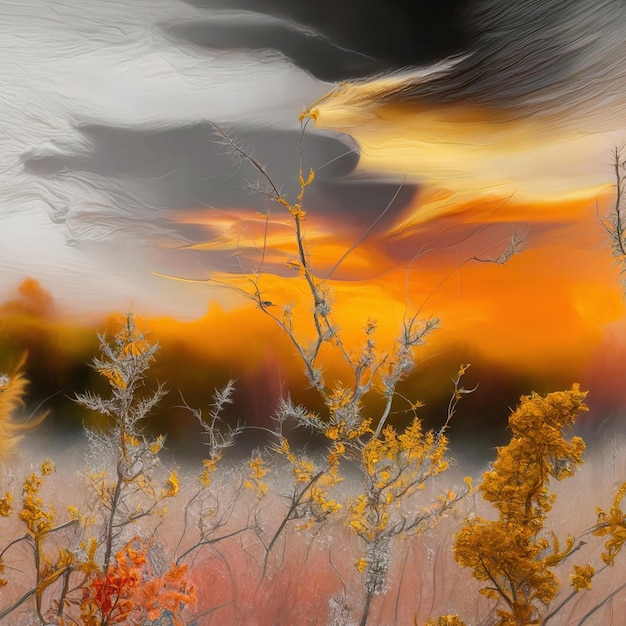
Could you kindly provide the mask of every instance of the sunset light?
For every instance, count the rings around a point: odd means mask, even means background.
[[[626,6],[615,0],[414,0],[306,2],[295,0],[0,0],[0,623],[27,626],[622,626],[626,608],[626,384]]]

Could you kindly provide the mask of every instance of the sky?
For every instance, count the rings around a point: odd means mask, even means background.
[[[292,268],[293,232],[287,214],[257,191],[258,175],[245,159],[238,158],[214,130],[216,123],[263,166],[288,197],[297,193],[298,162],[317,176],[307,193],[305,232],[316,273],[335,289],[338,316],[352,341],[369,316],[379,320],[383,343],[391,341],[406,310],[441,318],[440,329],[422,360],[476,359],[485,388],[492,391],[499,371],[517,372],[524,384],[560,384],[575,377],[596,390],[597,410],[616,412],[625,400],[617,364],[624,352],[623,300],[619,274],[599,220],[614,204],[613,150],[623,145],[626,90],[626,7],[614,0],[537,1],[473,0],[367,3],[345,0],[294,3],[283,0],[72,0],[16,2],[5,0],[0,8],[0,138],[0,303],[27,300],[36,292],[50,294],[56,320],[101,319],[108,313],[132,311],[150,318],[159,336],[196,338],[217,359],[215,343],[232,358],[227,369],[237,372],[253,342],[259,346],[254,361],[262,372],[250,386],[264,387],[265,370],[298,367],[285,345],[277,349],[276,333],[259,319],[260,312],[235,289],[218,288],[215,284],[246,285],[240,277],[262,275],[263,292],[276,304],[307,306]],[[300,112],[308,107],[317,112],[301,144]],[[501,264],[511,239],[523,241],[518,254]]]

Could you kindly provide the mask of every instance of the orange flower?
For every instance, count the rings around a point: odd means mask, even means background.
[[[107,572],[98,574],[84,588],[81,609],[81,616],[85,626],[143,623],[146,618],[152,621],[162,616],[164,612],[168,612],[176,623],[183,623],[180,614],[184,607],[195,603],[195,590],[186,577],[187,566],[172,565],[171,569],[160,576],[155,576],[147,556],[147,546],[137,537],[116,554],[114,563],[109,567]]]

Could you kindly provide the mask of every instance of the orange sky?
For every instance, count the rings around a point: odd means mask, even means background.
[[[381,229],[374,229],[361,241],[364,230],[356,228],[349,215],[316,215],[314,206],[307,206],[306,237],[317,276],[328,279],[335,293],[337,320],[355,346],[368,316],[379,321],[382,345],[391,343],[406,311],[439,317],[442,323],[418,358],[426,360],[461,350],[526,377],[561,380],[571,375],[598,386],[598,399],[611,395],[619,405],[626,397],[606,371],[607,350],[615,356],[615,369],[619,369],[619,337],[625,321],[619,271],[599,219],[610,211],[614,200],[611,155],[616,139],[613,134],[578,133],[571,124],[545,119],[540,123],[511,121],[460,107],[434,110],[364,105],[355,95],[358,85],[321,102],[316,126],[349,133],[358,143],[362,155],[356,175],[387,173],[394,180],[419,184],[414,200]],[[294,255],[293,232],[287,215],[278,206],[266,226],[265,216],[231,212],[224,236],[205,245],[240,254],[242,270],[263,269],[259,282],[263,297],[277,305],[295,304],[304,320],[309,307],[300,279],[286,267]],[[209,331],[202,333],[208,351],[221,350],[246,362],[250,344],[275,346],[275,331],[251,304],[223,317],[213,310],[203,322],[207,328],[225,328],[216,340]],[[491,263],[503,253],[513,232],[525,236],[521,251],[503,264]],[[203,215],[188,213],[181,219],[202,225]],[[278,360],[288,359],[289,344],[282,344]],[[338,267],[334,265],[350,250]]]
[[[510,372],[523,379],[571,384],[573,378],[597,390],[597,402],[619,407],[625,400],[619,363],[624,363],[624,305],[619,273],[599,220],[612,207],[611,135],[577,135],[572,128],[489,119],[476,110],[448,109],[437,111],[363,107],[342,93],[321,104],[317,126],[350,133],[359,144],[362,156],[356,176],[385,173],[401,187],[404,181],[418,185],[412,203],[370,231],[362,223],[356,224],[349,214],[331,215],[306,204],[305,235],[313,269],[333,289],[336,318],[349,346],[359,345],[363,325],[370,319],[378,320],[380,350],[389,350],[406,313],[440,317],[440,326],[418,354],[419,372],[439,366],[446,381],[468,357],[482,362],[481,377]],[[245,393],[267,393],[267,408],[293,382],[304,385],[293,347],[255,304],[241,295],[256,279],[263,297],[279,312],[281,306],[292,306],[303,338],[311,331],[308,315],[311,306],[301,277],[289,265],[295,254],[293,226],[283,207],[275,206],[269,217],[234,207],[221,212],[177,211],[175,221],[207,232],[206,242],[190,246],[196,250],[216,250],[238,261],[240,274],[214,274],[206,286],[207,313],[197,320],[184,322],[152,312],[145,322],[177,367],[207,368],[244,379]],[[98,320],[67,319],[54,306],[54,293],[46,295],[36,282],[26,282],[13,300],[4,306],[3,338],[16,350],[22,338],[42,327],[53,337],[54,351],[87,361],[94,346],[95,325],[101,329],[108,311]],[[504,251],[512,234],[524,235],[524,246],[504,264],[494,262]],[[336,361],[330,353],[324,367],[330,375],[335,371]],[[175,278],[161,277],[165,286]],[[198,281],[188,283],[197,293]]]
[[[421,373],[432,363],[446,379],[455,372],[446,370],[471,355],[492,368],[515,372],[521,377],[560,381],[572,375],[588,385],[597,384],[600,394],[612,393],[616,402],[621,401],[621,385],[607,376],[608,363],[623,350],[616,342],[623,324],[623,302],[618,272],[597,219],[594,197],[565,205],[554,202],[528,207],[509,202],[478,203],[393,233],[382,233],[365,240],[342,264],[328,283],[335,294],[335,315],[349,345],[357,346],[362,337],[361,329],[370,317],[378,321],[380,349],[391,346],[406,312],[419,310],[422,317],[439,316],[441,324],[418,354]],[[205,316],[190,323],[156,315],[145,320],[146,326],[163,345],[164,358],[184,353],[183,367],[209,367],[249,381],[258,393],[267,392],[274,398],[295,382],[304,385],[295,351],[272,321],[253,303],[241,298],[239,305],[225,310],[216,304],[210,305]],[[20,295],[4,306],[5,336],[21,325],[31,328],[43,325],[57,337],[57,349],[70,353],[69,358],[89,359],[94,348],[95,325],[101,329],[106,322],[67,320],[55,309],[53,300],[32,281],[24,283]],[[297,326],[309,334],[307,290],[296,272],[282,276],[261,274],[258,280],[264,298],[273,303],[276,311],[283,305],[294,304]],[[352,239],[342,241],[337,235],[327,237],[324,225],[311,215],[306,224],[320,277],[325,276],[335,260],[349,247]],[[503,264],[475,261],[494,259],[505,249],[511,228],[527,231],[524,249]],[[272,254],[285,265],[291,252],[284,239],[288,228],[280,224],[275,246],[271,227],[267,239]],[[217,279],[247,289],[246,279],[218,275]],[[335,372],[332,358],[324,364],[328,374]],[[166,379],[172,378],[166,363],[159,367]],[[208,303],[217,287],[206,284]],[[537,212],[537,220],[524,219],[531,208]],[[604,364],[594,372],[589,369],[595,363]]]
[[[420,311],[423,316],[440,316],[442,343],[472,343],[492,361],[543,372],[559,366],[559,361],[585,360],[603,338],[608,325],[622,318],[623,310],[619,274],[597,214],[610,209],[611,193],[519,201],[516,197],[482,198],[462,203],[426,221],[419,219],[419,211],[446,195],[429,190],[417,194],[413,207],[405,210],[385,232],[372,233],[335,268],[329,283],[336,294],[336,312],[340,325],[354,343],[368,317],[378,319],[384,339],[391,342],[405,311]],[[232,219],[240,222],[241,237],[225,237],[206,243],[206,247],[220,246],[224,250],[246,254],[246,268],[260,267],[263,236],[268,244],[262,267],[282,268],[281,275],[260,273],[259,283],[264,298],[278,306],[296,303],[304,320],[309,309],[305,289],[295,271],[288,269],[288,261],[294,258],[293,231],[286,217],[271,218],[265,235],[265,217],[239,215],[234,210]],[[360,234],[344,222],[348,219],[339,215],[333,220],[317,217],[310,209],[304,228],[317,276],[324,278]],[[226,350],[234,355],[245,351],[252,338],[269,333],[261,312],[253,304],[245,305],[219,322],[228,328],[217,339],[204,332],[207,351]],[[503,264],[492,262],[505,250],[512,231],[526,235],[521,252]],[[216,281],[248,289],[251,274],[244,280],[224,275],[215,277]],[[189,213],[181,219],[201,225],[205,216]],[[205,322],[211,324],[211,312]]]

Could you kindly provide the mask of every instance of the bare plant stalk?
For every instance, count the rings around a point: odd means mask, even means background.
[[[284,515],[280,523],[269,542],[264,546],[265,550],[265,555],[263,560],[262,575],[262,579],[266,575],[270,553],[281,535],[290,522],[302,516],[298,513],[298,509],[302,504],[305,497],[325,473],[328,469],[324,468],[313,475],[307,483],[293,494],[291,502],[287,511]]]
[[[603,227],[609,236],[609,239],[613,253],[621,267],[621,272],[626,271],[626,226],[623,213],[624,177],[623,171],[626,164],[622,157],[622,152],[620,148],[615,147],[613,153],[613,165],[616,193],[615,201],[609,216],[600,220]]]
[[[190,407],[181,395],[182,407],[191,412],[202,428],[208,453],[203,462],[204,470],[197,478],[199,485],[197,489],[185,504],[183,518],[183,526],[174,553],[174,562],[178,564],[200,547],[214,544],[252,529],[250,524],[223,535],[216,536],[217,531],[226,525],[231,516],[242,491],[242,484],[227,505],[223,507],[218,495],[211,490],[213,475],[222,459],[225,450],[233,446],[237,438],[244,428],[238,424],[234,427],[224,423],[223,412],[232,402],[235,381],[231,379],[223,388],[214,391],[207,416],[199,409]],[[196,529],[198,534],[193,543],[184,549],[182,547],[188,534],[192,512],[197,513]],[[211,511],[211,524],[205,524],[206,508]]]

